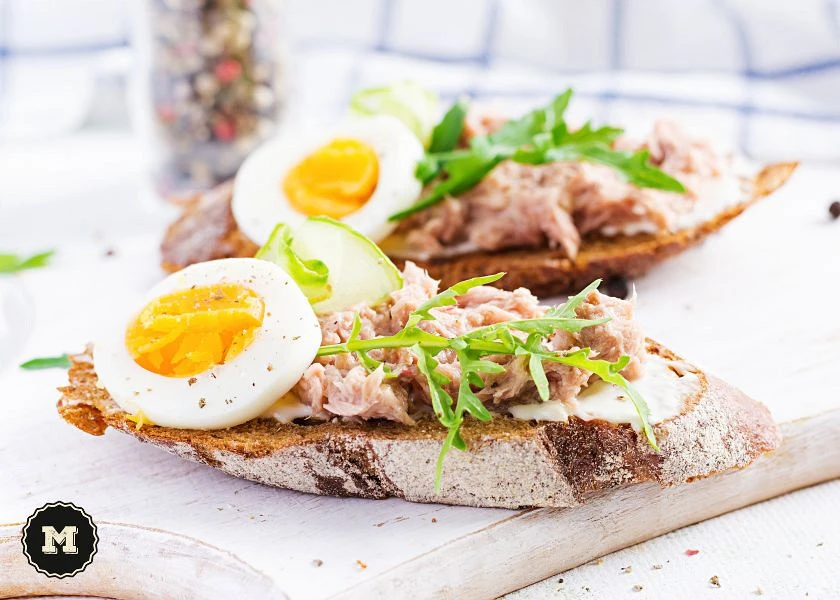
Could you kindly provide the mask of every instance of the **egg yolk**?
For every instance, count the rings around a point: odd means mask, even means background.
[[[284,194],[294,209],[308,216],[324,215],[339,219],[360,209],[370,198],[377,186],[379,174],[378,158],[373,148],[358,140],[341,138],[333,140],[309,155],[289,171],[282,184]]]
[[[128,327],[125,338],[126,345],[135,362],[151,372],[170,377],[184,377],[201,373],[216,365],[230,361],[252,342],[264,319],[264,301],[252,290],[239,284],[216,284],[205,286],[198,286],[159,297],[146,305]]]

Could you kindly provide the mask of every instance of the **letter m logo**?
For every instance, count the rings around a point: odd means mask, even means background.
[[[41,549],[44,554],[56,554],[57,550],[56,545],[62,546],[62,552],[65,554],[77,554],[78,550],[75,544],[75,540],[77,532],[77,526],[65,526],[59,534],[53,526],[42,526],[41,529],[44,536],[44,544]]]

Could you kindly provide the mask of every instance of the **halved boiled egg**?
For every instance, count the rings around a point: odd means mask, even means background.
[[[293,387],[313,360],[321,341],[320,325],[306,297],[282,268],[273,263],[259,259],[235,258],[195,264],[170,276],[152,289],[141,306],[94,344],[94,359],[100,383],[123,410],[160,426],[196,429],[215,429],[236,426],[260,415]]]
[[[356,119],[329,133],[306,137],[291,135],[265,143],[247,158],[235,178],[232,206],[233,215],[240,229],[258,245],[265,244],[276,224],[282,222],[294,228],[310,216],[323,215],[338,219],[375,241],[383,240],[395,227],[389,216],[414,204],[420,195],[421,185],[415,176],[416,163],[424,156],[424,148],[409,128],[396,118],[387,114]]]

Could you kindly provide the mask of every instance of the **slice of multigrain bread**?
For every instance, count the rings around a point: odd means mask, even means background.
[[[407,500],[487,507],[567,507],[583,503],[589,494],[635,483],[655,482],[667,487],[731,469],[742,468],[779,445],[781,436],[767,409],[729,384],[696,370],[701,386],[684,401],[683,413],[654,427],[662,451],[656,452],[628,425],[615,426],[603,421],[529,422],[498,415],[486,424],[469,418],[462,429],[470,451],[448,453],[439,495],[433,492],[435,464],[446,430],[434,420],[421,420],[415,427],[382,421],[359,423],[325,422],[305,424],[284,424],[261,418],[230,429],[207,431],[175,429],[146,425],[139,429],[98,384],[90,351],[73,358],[68,387],[62,388],[57,410],[65,420],[88,433],[101,436],[109,426],[187,459],[208,464],[232,475],[276,486],[317,494],[371,498],[401,497]],[[665,348],[648,339],[648,352],[673,360],[681,360]]]
[[[505,271],[507,276],[493,284],[507,289],[526,288],[541,297],[575,292],[595,279],[617,276],[632,278],[640,276],[659,263],[701,241],[744,212],[750,205],[773,192],[785,183],[798,165],[792,162],[774,164],[763,168],[750,182],[743,201],[732,205],[707,221],[693,227],[665,234],[603,237],[593,236],[584,239],[577,257],[571,260],[560,250],[524,248],[490,252],[477,252],[428,260],[411,259],[446,287],[476,275]],[[259,247],[238,230],[230,208],[232,185],[228,182],[188,203],[179,219],[168,228],[162,243],[162,267],[168,271],[175,271],[193,263],[221,258],[253,256]],[[395,257],[398,267],[403,262]]]

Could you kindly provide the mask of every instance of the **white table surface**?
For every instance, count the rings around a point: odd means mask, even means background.
[[[511,594],[517,600],[540,598],[748,598],[840,598],[840,516],[840,482],[834,481],[732,513],[632,547]],[[82,282],[90,252],[77,250],[77,240],[95,241],[103,253],[110,248],[126,248],[138,237],[160,229],[172,214],[140,193],[143,182],[139,148],[127,134],[89,132],[59,140],[0,148],[0,252],[25,252],[58,247],[57,263],[68,270],[67,284]],[[34,314],[13,323],[0,323],[0,375],[31,354],[49,354],[78,347],[83,341],[67,333],[75,328],[58,327],[52,339],[28,339]],[[805,166],[791,183],[788,198],[819,196],[824,207],[834,195],[840,196],[840,174],[828,169]],[[840,266],[840,253],[818,258],[826,263],[826,280],[815,283],[815,293],[836,293]],[[17,286],[7,285],[0,290],[0,303],[27,303]],[[786,293],[798,298],[797,290],[774,290],[772,265],[766,266],[768,293]],[[3,514],[0,504],[0,523],[20,520],[27,515]],[[5,462],[0,465],[0,482],[7,483]],[[153,266],[137,276],[155,279]],[[719,577],[720,589],[709,583],[713,575]],[[695,556],[686,556],[686,549],[700,550]],[[4,397],[0,389],[0,401],[21,401]],[[794,382],[777,382],[794,389]],[[840,221],[836,230],[840,250]],[[656,323],[648,323],[656,335]],[[720,293],[727,293],[723,280]]]

